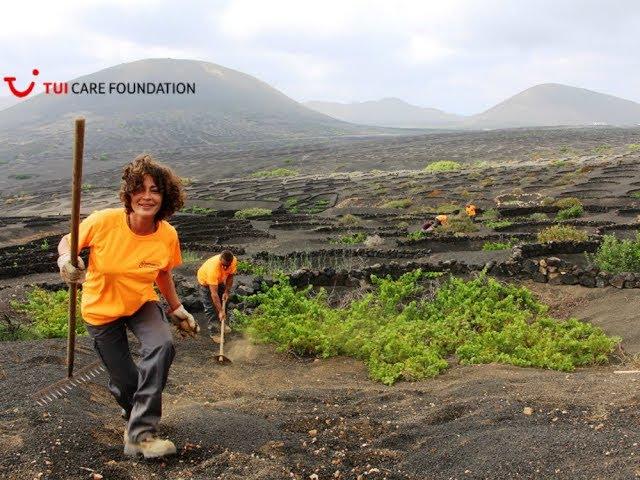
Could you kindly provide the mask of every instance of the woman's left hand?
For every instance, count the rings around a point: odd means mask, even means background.
[[[189,336],[194,337],[199,333],[200,327],[191,314],[181,305],[171,312],[169,314],[170,319],[177,329],[179,334],[183,337]]]

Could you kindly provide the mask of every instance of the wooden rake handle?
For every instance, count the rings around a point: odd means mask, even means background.
[[[70,261],[74,267],[78,268],[78,239],[82,177],[83,152],[84,148],[85,118],[76,118],[75,123],[73,158],[72,185],[72,202],[71,221],[70,244]],[[71,283],[69,286],[69,307],[67,353],[67,377],[71,378],[73,374],[75,348],[76,326],[77,283]]]

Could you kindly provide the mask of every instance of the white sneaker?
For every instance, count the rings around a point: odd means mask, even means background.
[[[158,438],[154,436],[148,436],[142,440],[137,442],[130,441],[126,431],[124,437],[125,442],[124,449],[124,454],[128,456],[135,456],[141,453],[146,458],[156,458],[176,454],[177,452],[175,445],[170,440]]]

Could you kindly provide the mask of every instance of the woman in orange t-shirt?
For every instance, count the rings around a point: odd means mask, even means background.
[[[161,397],[175,352],[171,332],[154,288],[155,283],[169,305],[169,317],[183,334],[195,335],[199,328],[192,315],[185,310],[178,298],[172,276],[172,269],[182,263],[177,231],[165,220],[184,205],[184,193],[180,179],[168,168],[155,162],[150,155],[142,154],[124,168],[120,192],[124,207],[96,211],[80,223],[78,241],[79,249],[90,247],[89,264],[86,273],[81,257],[77,269],[71,264],[68,234],[62,238],[58,247],[60,274],[66,282],[83,282],[82,315],[97,352],[110,375],[109,389],[123,409],[126,420],[124,453],[130,455],[143,454],[147,459],[176,453],[175,444],[155,436],[161,413]],[[132,361],[127,338],[127,327],[141,342],[141,358],[138,366]]]

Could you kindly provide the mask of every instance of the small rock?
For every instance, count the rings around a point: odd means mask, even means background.
[[[316,437],[318,432],[317,433],[317,429],[313,429],[308,431],[309,436],[314,437]]]
[[[92,473],[92,480],[101,480],[105,477],[99,473],[96,472]]]
[[[529,407],[524,407],[523,412],[523,414],[529,416],[533,415],[534,411],[533,408]]]

